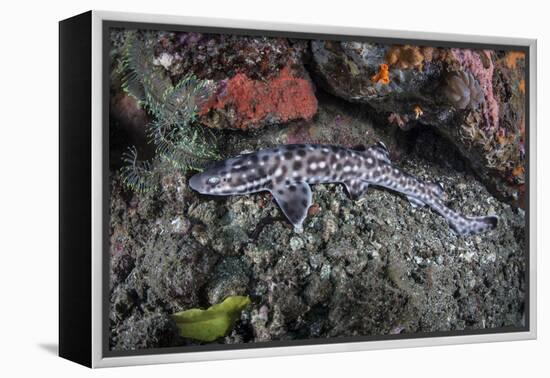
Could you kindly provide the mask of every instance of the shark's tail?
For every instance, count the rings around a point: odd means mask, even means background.
[[[472,235],[482,233],[493,229],[497,227],[498,221],[498,216],[492,216],[468,217],[460,215],[457,217],[447,217],[447,220],[451,228],[456,234],[461,235]]]
[[[462,235],[472,235],[482,233],[496,228],[498,224],[498,216],[487,216],[471,217],[463,215],[449,208],[438,197],[429,203],[429,205],[446,219],[450,227],[455,234]]]

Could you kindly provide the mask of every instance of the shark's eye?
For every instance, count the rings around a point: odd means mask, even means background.
[[[220,181],[219,177],[212,176],[214,177],[211,177],[207,179],[207,183],[212,184],[210,185],[215,185],[219,183]]]

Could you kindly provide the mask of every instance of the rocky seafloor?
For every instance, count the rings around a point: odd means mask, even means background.
[[[200,112],[199,127],[213,127],[221,158],[286,143],[326,143],[351,147],[384,141],[395,165],[423,180],[442,183],[450,207],[467,215],[498,215],[499,227],[487,233],[465,237],[454,235],[444,219],[428,208],[415,208],[401,195],[373,186],[359,199],[351,200],[341,184],[313,185],[313,202],[301,233],[294,230],[267,192],[243,196],[215,197],[201,195],[189,188],[188,180],[196,171],[178,169],[164,160],[152,160],[157,182],[153,189],[142,194],[125,186],[120,172],[122,151],[135,144],[146,157],[154,156],[154,147],[146,143],[145,125],[153,118],[120,89],[120,79],[113,75],[110,114],[110,348],[115,351],[206,344],[181,337],[170,314],[193,308],[207,308],[232,295],[249,295],[251,302],[228,335],[213,343],[228,344],[331,338],[353,336],[411,335],[428,332],[489,329],[524,326],[526,290],[526,216],[520,205],[524,186],[522,142],[521,86],[515,82],[523,65],[521,58],[500,52],[462,52],[397,49],[377,44],[341,44],[262,38],[204,35],[196,33],[158,33],[155,63],[174,81],[190,70],[202,79],[212,80],[218,88]],[[384,60],[390,67],[386,84],[373,75]],[[123,46],[124,32],[113,33],[113,58]],[[441,90],[460,92],[455,105],[442,100]],[[469,88],[460,83],[456,72],[464,72]]]
[[[441,182],[449,198],[449,206],[470,215],[496,214],[500,217],[497,229],[481,235],[460,237],[453,234],[443,218],[427,208],[413,208],[403,196],[374,187],[356,201],[351,200],[340,184],[314,185],[313,203],[301,234],[295,232],[268,193],[229,197],[210,197],[197,194],[186,185],[190,176],[168,169],[157,190],[140,195],[124,188],[116,171],[111,174],[111,332],[110,345],[115,351],[194,344],[198,342],[181,338],[169,315],[188,308],[205,308],[231,295],[249,295],[252,302],[230,334],[217,342],[232,343],[352,336],[364,336],[518,326],[524,323],[525,273],[525,218],[524,211],[498,200],[487,191],[457,152],[427,129],[413,134],[371,126],[364,112],[328,98],[321,101],[318,118],[310,123],[299,123],[256,135],[228,134],[227,149],[240,151],[276,144],[279,139],[306,132],[322,142],[329,137],[324,128],[337,121],[347,126],[346,134],[329,136],[338,140],[356,139],[354,131],[370,140],[385,140],[392,148],[402,169],[423,179]]]

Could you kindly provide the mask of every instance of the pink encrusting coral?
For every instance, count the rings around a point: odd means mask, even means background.
[[[218,90],[205,104],[201,110],[200,115],[205,116],[210,112],[217,112],[231,118],[231,128],[242,129],[256,128],[268,123],[277,123],[300,119],[310,120],[317,111],[317,101],[312,83],[306,78],[295,74],[291,68],[287,66],[280,70],[278,75],[268,80],[253,80],[243,73],[238,73],[227,81]],[[207,120],[205,124],[210,125]]]
[[[496,130],[499,126],[499,105],[493,93],[493,79],[494,65],[491,56],[492,51],[486,50],[481,50],[477,51],[466,49],[454,48],[450,49],[452,58],[458,62],[463,70],[470,71],[475,78],[479,83],[483,91],[485,100],[482,106],[483,115],[488,129]]]

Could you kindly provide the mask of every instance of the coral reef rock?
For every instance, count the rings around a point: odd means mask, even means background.
[[[327,91],[348,101],[367,104],[379,114],[379,121],[396,125],[405,130],[424,125],[431,126],[453,143],[467,159],[486,185],[499,197],[523,205],[525,173],[519,167],[524,166],[525,94],[525,55],[520,52],[507,52],[487,50],[452,49],[412,46],[394,46],[363,42],[311,41],[311,48],[315,77]]]
[[[307,43],[280,38],[252,37],[191,33],[168,33],[161,36],[157,45],[155,63],[166,71],[175,82],[186,73],[193,73],[201,79],[212,80],[214,88],[210,97],[201,108],[200,119],[203,124],[213,128],[240,129],[259,128],[295,120],[310,119],[316,114],[317,102],[313,85],[303,63],[308,52]]]

